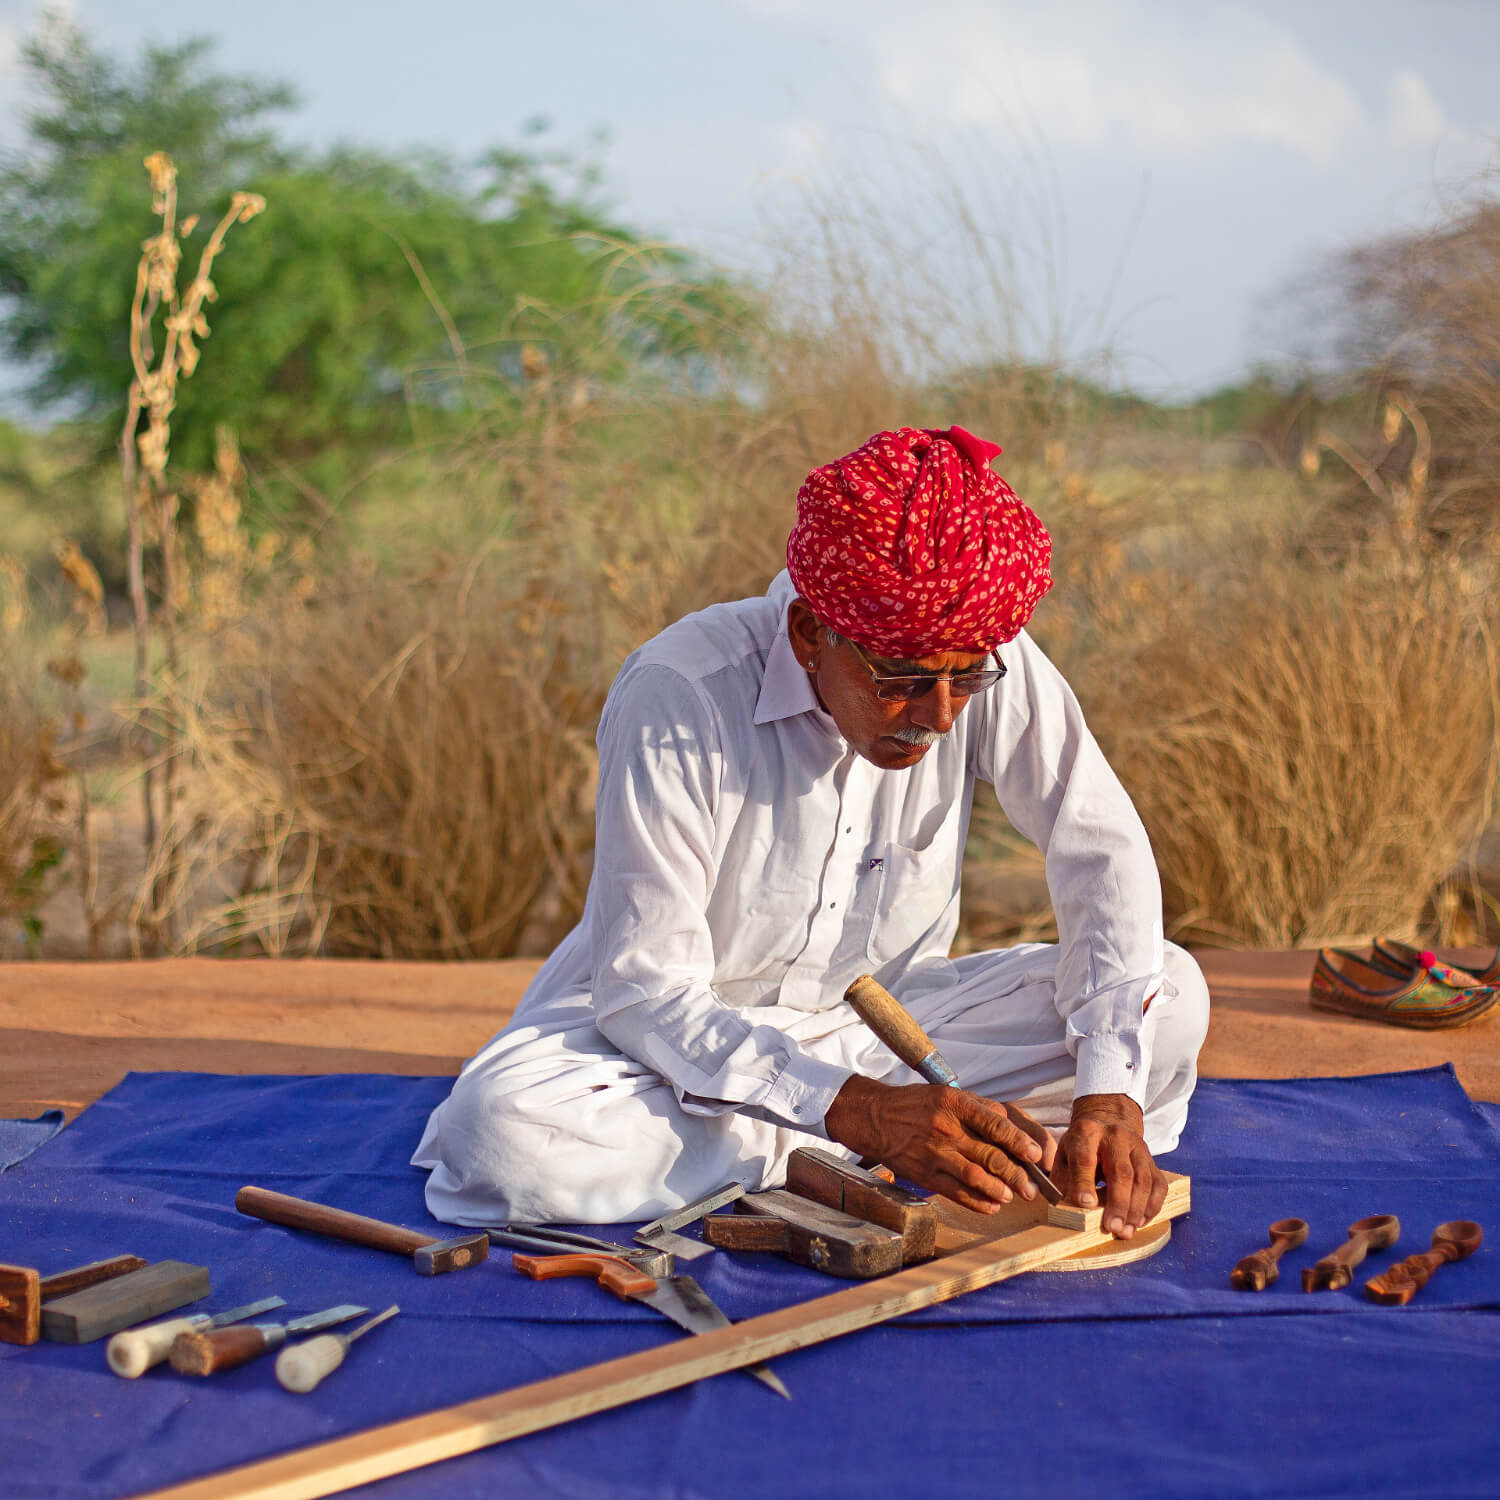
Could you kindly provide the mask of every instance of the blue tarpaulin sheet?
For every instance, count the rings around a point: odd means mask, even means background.
[[[928,1490],[948,1496],[1154,1495],[1493,1495],[1500,1486],[1500,1254],[1492,1247],[1441,1271],[1408,1308],[1377,1308],[1360,1294],[1366,1276],[1427,1245],[1437,1223],[1463,1217],[1500,1233],[1500,1132],[1494,1114],[1472,1104],[1449,1068],[1348,1079],[1203,1082],[1181,1147],[1162,1164],[1193,1176],[1193,1208],[1157,1257],[1110,1271],[1017,1278],[775,1361],[795,1400],[786,1403],[735,1372],[378,1484],[379,1496],[729,1497],[772,1500]],[[0,1181],[0,1260],[55,1271],[120,1252],[203,1263],[213,1275],[209,1311],[277,1292],[299,1313],[346,1300],[404,1311],[353,1347],[345,1365],[308,1396],[282,1391],[267,1359],[203,1380],[159,1369],[134,1382],[108,1374],[101,1344],[0,1347],[0,1387],[10,1419],[0,1454],[0,1493],[12,1496],[124,1496],[656,1346],[679,1336],[652,1311],[580,1280],[535,1283],[512,1272],[503,1253],[477,1269],[423,1279],[402,1258],[249,1220],[232,1207],[236,1188],[250,1182],[441,1234],[407,1158],[425,1117],[451,1081],[363,1075],[285,1078],[135,1073]],[[690,1269],[734,1320],[830,1293],[842,1284],[772,1257],[714,1253]],[[1372,1256],[1346,1291],[1303,1294],[1299,1269],[1343,1241],[1352,1220],[1395,1212],[1404,1226],[1398,1246]],[[1312,1237],[1261,1295],[1229,1290],[1229,1268],[1288,1216],[1308,1219]]]
[[[0,1119],[0,1171],[4,1171],[25,1158],[59,1132],[64,1124],[64,1111],[54,1108],[30,1119]]]

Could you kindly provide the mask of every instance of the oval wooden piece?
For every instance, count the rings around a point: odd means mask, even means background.
[[[1123,1240],[1084,1251],[1076,1255],[1054,1261],[1036,1268],[1038,1274],[1102,1270],[1134,1263],[1156,1254],[1166,1247],[1171,1237],[1171,1220],[1165,1220],[1139,1230],[1130,1240]]]

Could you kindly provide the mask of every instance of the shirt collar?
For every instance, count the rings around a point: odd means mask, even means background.
[[[757,726],[811,711],[830,724],[831,720],[821,708],[807,672],[797,660],[792,649],[787,629],[787,617],[790,603],[796,595],[785,570],[771,584],[767,594],[781,602],[778,627],[767,658],[754,718]]]
[[[781,626],[773,642],[767,659],[754,719],[757,725],[791,717],[809,711],[822,712],[807,672],[796,659],[787,634],[784,611]]]

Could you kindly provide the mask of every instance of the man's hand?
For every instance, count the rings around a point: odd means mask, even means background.
[[[843,1085],[824,1118],[829,1137],[866,1157],[879,1160],[902,1177],[947,1196],[973,1210],[991,1214],[1018,1193],[1031,1200],[1037,1191],[1015,1157],[1050,1164],[1056,1148],[1045,1130],[1015,1105],[995,1103],[963,1090],[940,1085],[889,1085],[855,1074]]]
[[[1168,1185],[1142,1137],[1143,1119],[1140,1108],[1126,1095],[1099,1094],[1080,1097],[1074,1101],[1070,1126],[1058,1144],[1057,1167],[1052,1176],[1067,1200],[1084,1209],[1096,1206],[1095,1184],[1100,1174],[1105,1180],[1105,1201],[1101,1227],[1116,1237],[1126,1239],[1162,1208]]]

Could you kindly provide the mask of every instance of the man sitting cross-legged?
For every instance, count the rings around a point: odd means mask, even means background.
[[[468,1063],[416,1148],[432,1213],[454,1223],[630,1221],[657,1216],[733,1179],[755,1190],[781,1182],[791,1150],[811,1143],[884,1162],[902,1176],[981,1211],[1036,1190],[1014,1157],[1041,1160],[1075,1204],[1092,1207],[1102,1174],[1106,1230],[1127,1238],[1160,1207],[1166,1184],[1152,1156],[1175,1145],[1186,1116],[1207,1021],[1207,990],[1192,958],[1162,939],[1159,882],[1143,825],[1086,726],[1072,691],[1022,628],[1051,583],[1046,529],[989,466],[999,449],[955,428],[882,432],[802,485],[784,572],[763,597],[716,605],[679,621],[632,654],[613,685],[600,722],[596,862],[582,920],[537,974],[510,1023]],[[1059,941],[950,958],[965,839],[976,783],[990,786],[1011,823],[1044,852]],[[907,1006],[958,1074],[960,1090],[918,1082],[842,1001],[848,984],[871,972]]]

